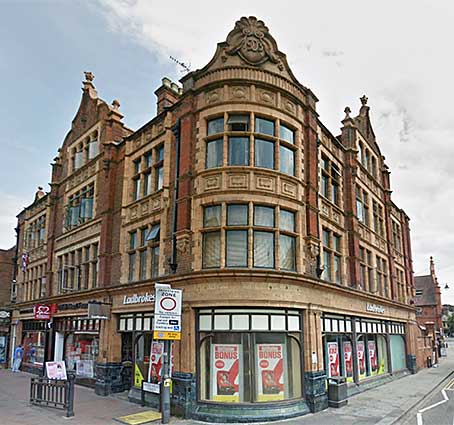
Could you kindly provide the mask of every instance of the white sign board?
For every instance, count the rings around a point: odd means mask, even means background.
[[[45,362],[47,377],[50,379],[63,380],[67,380],[67,377],[65,363],[64,361],[57,361],[53,362]]]
[[[156,315],[154,318],[154,324],[153,331],[164,331],[177,332],[181,332],[181,316],[177,315]]]
[[[155,315],[181,316],[182,294],[182,290],[169,288],[167,287],[156,286],[155,297]]]

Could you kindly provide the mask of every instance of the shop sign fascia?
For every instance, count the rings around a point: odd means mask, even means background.
[[[136,293],[132,295],[124,295],[123,301],[123,305],[138,304],[143,304],[154,303],[155,299],[155,295],[148,292],[144,293],[146,294],[138,294]]]
[[[366,311],[368,312],[380,314],[385,314],[385,309],[383,306],[374,304],[372,303],[367,303],[366,306]]]
[[[88,305],[88,318],[90,319],[109,320],[110,318],[111,309],[111,305],[107,303],[95,302],[89,302]]]

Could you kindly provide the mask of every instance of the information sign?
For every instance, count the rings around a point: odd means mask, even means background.
[[[153,334],[153,339],[164,340],[181,340],[181,332],[177,332],[159,331],[154,331]]]
[[[155,315],[176,315],[181,316],[181,312],[182,290],[163,287],[156,285],[155,302]]]

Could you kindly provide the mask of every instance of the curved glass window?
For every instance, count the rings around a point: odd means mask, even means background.
[[[224,403],[259,402],[274,402],[302,397],[301,360],[301,341],[300,320],[298,312],[287,312],[283,310],[279,312],[259,310],[224,310],[221,314],[211,310],[202,310],[199,315],[199,330],[200,352],[199,361],[200,383],[200,399]]]
[[[265,168],[274,169],[274,142],[272,141],[260,139],[255,139],[255,167],[261,167]]]

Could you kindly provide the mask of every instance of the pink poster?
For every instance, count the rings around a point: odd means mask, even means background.
[[[358,341],[357,346],[358,366],[360,375],[364,375],[366,371],[365,366],[365,355],[364,350],[365,352],[364,342],[359,342]]]
[[[240,384],[239,380],[240,370],[240,344],[212,344],[212,351],[211,367],[212,375],[212,398],[217,401],[232,402],[240,402]]]
[[[329,372],[329,377],[335,377],[340,376],[339,359],[339,354],[338,343],[336,342],[328,342],[327,345],[328,350]]]
[[[368,342],[368,346],[369,360],[372,373],[377,371],[377,361],[376,346],[374,341],[370,341]]]

